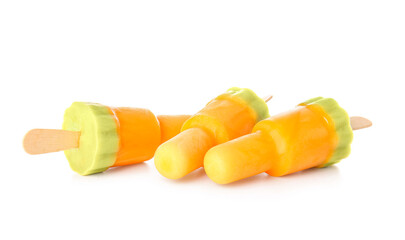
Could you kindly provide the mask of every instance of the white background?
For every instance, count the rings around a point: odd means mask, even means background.
[[[1,160],[0,239],[279,239],[404,239],[405,205],[404,189],[405,147],[403,84],[405,77],[405,1],[399,1],[186,1],[34,1],[2,0],[0,4]],[[60,128],[64,111],[73,101],[91,101],[116,106],[146,107],[158,114],[192,114],[202,108],[209,100],[232,86],[251,88],[262,96],[273,94],[274,98],[269,104],[271,115],[287,110],[302,101],[316,96],[333,97],[352,115],[360,115],[373,119],[374,127],[355,132],[351,156],[334,167],[310,170],[277,179],[264,174],[225,186],[217,185],[209,180],[201,169],[178,181],[168,180],[158,174],[151,160],[142,164],[112,169],[100,174],[83,177],[70,170],[63,153],[30,156],[23,151],[21,144],[25,132],[32,128]]]

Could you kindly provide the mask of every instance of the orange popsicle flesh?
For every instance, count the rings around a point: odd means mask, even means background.
[[[249,133],[252,129],[256,122],[257,117],[250,107],[245,103],[238,99],[237,97],[230,96],[226,98],[224,96],[220,99],[214,99],[201,110],[185,122],[182,128],[182,131],[192,128],[201,128],[213,135],[215,139],[216,144],[219,144]]]
[[[204,160],[204,167],[207,174],[214,182],[224,184],[232,182],[264,172],[274,176],[281,176],[323,164],[331,155],[337,144],[337,138],[334,128],[333,123],[330,118],[319,106],[312,105],[310,106],[300,106],[291,111],[271,117],[258,123],[250,134],[212,148],[207,153]]]
[[[116,108],[110,107],[111,112],[116,118],[117,128],[119,136],[119,148],[114,165],[112,166],[120,166],[138,163],[148,160],[152,158],[156,149],[159,146],[161,137],[159,123],[155,115],[149,110],[141,108],[134,108],[118,107]]]
[[[181,128],[184,123],[187,119],[191,117],[190,115],[158,115],[157,118],[160,124],[161,134],[161,143],[165,142],[180,133]]]
[[[304,107],[300,106],[293,110],[283,114],[277,115],[272,118],[264,120],[255,126],[253,132],[260,131],[268,131],[275,126],[277,126],[277,136],[285,136],[282,140],[283,147],[278,144],[278,160],[273,162],[272,167],[266,172],[273,176],[281,176],[313,167],[318,166],[328,160],[336,147],[338,141],[332,120],[318,105],[311,105]],[[274,142],[276,138],[272,138]]]
[[[120,107],[116,108],[110,107],[110,111],[115,117],[117,125],[118,133],[120,137],[120,145],[114,166],[120,166],[138,163],[151,159],[160,143],[164,142],[178,134],[185,120],[189,118],[189,115],[163,115],[155,117],[155,115],[149,110],[141,108],[132,108]]]

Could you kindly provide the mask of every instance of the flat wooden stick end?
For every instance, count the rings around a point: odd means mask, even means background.
[[[372,122],[368,119],[363,117],[355,116],[354,116],[350,118],[350,122],[352,129],[352,130],[356,130],[370,127],[372,126]]]
[[[266,103],[272,99],[274,97],[271,95],[269,95],[263,98],[263,99]]]
[[[80,132],[74,131],[70,131],[54,129],[32,129],[25,134],[23,141],[23,147],[25,151],[29,154],[41,154],[45,153],[61,151],[74,148],[78,148],[80,135]]]

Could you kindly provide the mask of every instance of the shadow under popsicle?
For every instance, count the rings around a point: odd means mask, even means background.
[[[214,185],[219,187],[230,188],[236,188],[250,186],[257,186],[261,185],[266,186],[270,188],[283,186],[287,189],[288,188],[296,188],[296,186],[302,187],[303,185],[314,186],[320,183],[323,185],[329,182],[333,184],[339,181],[340,177],[339,168],[335,166],[331,166],[326,168],[313,168],[305,170],[295,173],[280,177],[273,177],[265,173],[260,174],[247,178],[231,183],[223,185],[212,182],[205,173],[204,168],[200,168],[193,172],[180,179],[172,180],[166,179],[169,181],[177,183],[182,184],[200,181],[205,178],[209,181]]]
[[[170,180],[179,183],[187,183],[196,181],[200,181],[203,178],[207,178],[208,180],[208,176],[206,176],[204,169],[202,167],[194,171],[182,178],[174,180]]]
[[[146,162],[142,162],[140,163],[135,164],[124,166],[126,167],[114,167],[109,169],[100,175],[112,175],[131,174],[135,174],[138,172],[150,172],[150,167]]]
[[[77,174],[72,174],[73,178],[74,179],[80,181],[92,181],[96,179],[113,177],[121,175],[135,175],[135,176],[139,173],[143,173],[148,172],[150,171],[150,167],[147,163],[143,162],[140,163],[131,165],[130,165],[123,167],[114,167],[107,170],[103,172],[98,173],[86,176],[85,179],[84,177]]]
[[[243,187],[253,185],[260,185],[258,184],[266,185],[271,188],[272,187],[278,187],[283,186],[286,188],[296,188],[297,186],[301,187],[306,185],[313,186],[319,183],[326,184],[329,182],[332,184],[340,180],[340,175],[339,168],[335,166],[331,166],[326,168],[313,168],[305,170],[295,173],[280,177],[273,177],[265,173],[264,173],[224,185],[218,185],[226,188]]]

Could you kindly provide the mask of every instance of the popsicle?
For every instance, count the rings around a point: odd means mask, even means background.
[[[233,87],[229,89],[226,93],[220,95],[211,101],[201,110],[186,121],[182,127],[181,133],[159,146],[156,151],[154,159],[157,170],[164,176],[171,179],[178,179],[203,166],[203,161],[205,153],[212,147],[251,132],[254,125],[259,121],[269,116],[267,104],[266,103],[271,97],[264,100],[260,98],[250,89]]]
[[[204,159],[204,168],[207,175],[216,183],[225,184],[265,172],[272,176],[282,176],[313,167],[326,167],[337,163],[349,155],[354,130],[371,126],[371,121],[361,117],[354,117],[350,118],[344,109],[340,107],[336,101],[330,98],[313,98],[300,104],[293,110],[273,116],[257,123],[253,128],[252,133],[214,147],[207,152]]]
[[[158,146],[163,142],[179,133],[182,125],[189,115],[168,115],[156,116],[149,110],[141,108],[115,107],[111,107],[96,103],[74,102],[65,112],[63,126],[63,130],[47,129],[33,129],[26,134],[23,144],[25,151],[31,154],[39,154],[64,150],[67,159],[71,168],[78,173],[82,175],[87,175],[102,172],[111,167],[133,164],[145,161],[152,158]]]

